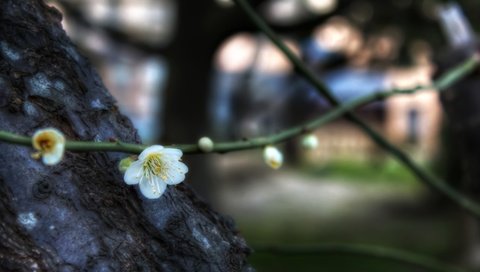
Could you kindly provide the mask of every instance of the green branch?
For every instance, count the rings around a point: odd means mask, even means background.
[[[369,257],[393,261],[414,266],[431,271],[440,272],[460,272],[465,270],[457,268],[427,257],[396,249],[366,245],[357,245],[338,243],[326,243],[324,244],[305,246],[283,246],[279,245],[263,246],[253,246],[255,253],[262,253],[278,255],[308,255],[331,254],[336,254]]]
[[[462,79],[474,69],[479,62],[477,58],[471,58],[448,71],[430,86],[420,86],[410,89],[395,89],[387,91],[379,91],[353,100],[333,109],[321,116],[305,123],[282,131],[278,133],[266,136],[253,138],[241,141],[222,142],[214,143],[212,153],[223,153],[248,149],[261,148],[267,145],[272,145],[280,143],[297,136],[314,130],[354,109],[372,102],[382,100],[392,96],[404,94],[412,94],[418,91],[429,89],[443,89],[448,87]],[[108,142],[72,141],[66,141],[66,150],[77,152],[102,151],[119,152],[137,154],[141,153],[147,146],[147,145],[126,143],[118,141]],[[0,141],[15,144],[28,146],[32,145],[32,138],[4,131],[0,131]],[[168,146],[180,149],[186,154],[203,153],[199,148],[197,144],[185,144]]]
[[[394,95],[403,94],[411,94],[423,89],[440,88],[447,88],[467,75],[477,66],[479,60],[475,57],[464,62],[451,70],[434,82],[433,86],[421,86],[411,89],[399,89],[386,92],[381,92],[375,93],[353,100],[338,107],[328,112],[324,115],[302,125],[291,128],[269,136],[254,138],[245,141],[223,142],[215,143],[212,152],[221,153],[247,149],[260,148],[270,144],[276,144],[307,132],[312,131],[354,109],[360,106],[376,100],[384,99]],[[437,179],[423,170],[407,156],[379,135],[375,133],[370,133],[371,137],[378,143],[383,146],[389,151],[406,166],[421,180],[431,187],[447,196],[462,207],[476,216],[480,216],[480,206],[476,203],[451,188],[445,183]],[[125,143],[117,141],[110,142],[66,141],[66,150],[79,152],[100,151],[120,152],[138,154],[142,152],[147,146],[145,145]],[[4,131],[0,131],[0,141],[27,146],[32,146],[31,138]],[[188,145],[174,145],[169,147],[180,148],[185,154],[202,153],[197,144],[190,144]],[[372,130],[361,122],[359,125],[366,130]]]
[[[78,152],[97,151],[107,151],[128,153],[137,154],[141,153],[148,146],[139,144],[135,144],[125,143],[117,141],[111,142],[102,142],[80,141],[66,141],[65,148],[66,150]],[[0,131],[0,141],[13,144],[28,146],[32,146],[32,138],[12,133],[5,131]]]
[[[221,142],[215,143],[212,152],[215,153],[223,153],[241,150],[259,148],[269,145],[280,143],[297,136],[314,130],[354,109],[372,102],[382,100],[395,95],[406,94],[412,94],[418,91],[430,89],[436,89],[448,87],[461,79],[476,67],[479,60],[472,58],[451,69],[430,86],[420,86],[410,89],[395,89],[387,91],[381,91],[364,96],[353,100],[333,109],[321,116],[305,123],[282,131],[278,133],[266,136],[248,139],[241,141]],[[139,154],[147,147],[147,145],[126,143],[118,141],[108,142],[74,141],[66,141],[66,150],[77,152],[100,151],[106,151]],[[15,144],[28,146],[32,146],[32,138],[0,130],[0,141]],[[182,145],[175,145],[169,146],[180,149],[186,154],[203,153],[199,148],[197,144],[186,144]]]
[[[475,202],[468,199],[463,195],[452,188],[449,185],[426,172],[421,168],[406,154],[396,147],[364,122],[349,110],[345,112],[346,118],[361,129],[376,143],[391,154],[427,185],[448,197],[473,215],[480,218],[480,206]],[[296,71],[312,84],[316,89],[320,93],[334,106],[343,107],[327,88],[316,78],[315,74],[308,69],[304,64],[281,40],[257,13],[253,9],[246,0],[234,0],[236,4],[240,7],[257,27],[278,47],[294,66]],[[475,55],[465,66],[447,75],[437,82],[436,86],[443,89],[452,85],[458,77],[458,75],[464,75],[475,68],[479,61],[479,56]]]
[[[445,183],[421,169],[417,164],[404,153],[388,141],[351,113],[352,110],[360,106],[376,100],[384,99],[391,96],[399,94],[410,94],[423,89],[435,88],[442,90],[449,87],[469,74],[472,70],[476,68],[480,60],[476,54],[475,56],[450,70],[438,80],[434,82],[433,86],[420,86],[412,89],[396,90],[375,93],[359,98],[339,106],[335,99],[333,104],[337,103],[337,107],[320,117],[301,125],[284,130],[279,133],[267,136],[254,138],[242,141],[226,142],[215,143],[211,152],[222,153],[239,150],[258,148],[271,144],[276,144],[313,130],[343,115],[347,115],[351,121],[361,128],[379,145],[389,152],[409,169],[423,182],[446,196],[474,215],[480,218],[480,206],[451,188]],[[122,152],[126,153],[139,154],[147,147],[146,145],[125,143],[117,141],[109,142],[67,141],[65,149],[78,152],[99,151]],[[0,141],[21,145],[32,146],[31,138],[15,134],[5,131],[0,131]],[[181,149],[186,154],[202,153],[197,144],[188,144],[186,145],[173,145],[168,147]],[[328,90],[324,88],[322,84],[312,77],[313,82],[315,82],[317,87],[329,94]],[[300,61],[298,65],[303,68],[296,69],[303,75],[305,70],[308,76],[308,71]],[[240,4],[248,6],[244,0],[235,0]],[[291,52],[284,46],[286,53]],[[293,54],[290,54],[293,59],[297,60]],[[335,98],[331,97],[330,101]],[[284,44],[280,41],[280,45]]]

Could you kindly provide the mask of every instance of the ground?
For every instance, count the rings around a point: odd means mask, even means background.
[[[301,171],[286,167],[279,171],[273,171],[264,166],[257,150],[245,153],[216,158],[223,170],[224,182],[219,187],[219,208],[225,214],[231,215],[236,221],[241,233],[252,247],[271,243],[280,244],[306,244],[326,242],[348,242],[381,245],[403,249],[436,257],[444,261],[457,263],[462,241],[458,235],[462,230],[462,215],[450,208],[440,209],[437,205],[433,205],[431,196],[426,188],[413,180],[404,179],[401,175],[392,175],[401,178],[396,180],[377,180],[370,182],[363,180],[354,180],[347,172],[345,177],[335,174],[314,174],[322,171]],[[412,267],[399,265],[389,262],[357,257],[333,256],[280,257],[267,254],[254,254],[250,258],[252,265],[261,271],[412,271]]]

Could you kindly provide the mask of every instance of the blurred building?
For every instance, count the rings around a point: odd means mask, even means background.
[[[265,135],[311,119],[331,109],[326,100],[310,86],[294,75],[292,67],[285,57],[263,37],[241,32],[226,40],[220,48],[216,57],[217,74],[211,104],[211,119],[216,129],[215,137],[221,139],[237,139]],[[390,64],[397,56],[401,42],[401,35],[394,28],[365,38],[346,18],[334,17],[315,29],[310,39],[299,43],[286,39],[290,47],[310,65],[339,101],[347,102],[359,97],[395,88],[405,89],[430,84],[433,70],[429,55],[428,47],[420,41],[412,44],[411,66],[397,67]],[[368,123],[394,143],[404,148],[418,159],[427,160],[435,154],[441,118],[441,112],[437,93],[433,91],[422,91],[412,95],[394,96],[383,102],[375,102],[356,111]],[[362,131],[343,120],[337,120],[322,127],[315,132],[319,139],[319,148],[307,154],[308,160],[316,162],[324,162],[340,159],[354,159],[363,160],[376,159],[383,154],[378,147]],[[296,120],[289,123],[289,119]]]
[[[324,25],[319,27],[315,33],[315,41],[318,47],[335,52],[340,52],[348,58],[349,65],[334,74],[327,72],[324,81],[333,91],[338,99],[344,102],[370,93],[394,89],[404,89],[432,85],[433,65],[430,59],[430,50],[426,43],[419,41],[414,42],[410,47],[410,54],[412,65],[405,67],[394,67],[389,62],[395,59],[402,42],[401,34],[395,29],[388,29],[387,31],[366,37],[359,36],[359,31],[342,18],[333,18]],[[362,109],[357,113],[393,143],[402,147],[418,159],[425,160],[432,158],[437,150],[441,117],[441,111],[438,94],[434,90],[418,92],[410,95],[400,95],[391,97],[382,103],[375,103]],[[337,121],[322,128],[316,132],[319,139],[319,148],[308,155],[310,159],[317,162],[338,159],[371,159],[381,154],[378,147],[358,129],[343,121]],[[375,66],[380,66],[381,70],[376,70]]]
[[[397,95],[390,98],[375,107],[368,108],[358,111],[358,115],[364,119],[374,128],[393,143],[403,148],[416,158],[422,160],[429,160],[435,155],[438,148],[442,113],[438,93],[432,90],[405,95]],[[319,145],[316,150],[308,152],[308,159],[317,162],[324,162],[339,159],[353,159],[366,160],[373,159],[381,154],[376,144],[360,130],[344,120],[338,120],[320,128],[315,133],[319,140]],[[386,78],[387,84],[391,88],[398,88],[402,89],[413,88],[420,85],[427,86],[431,83],[431,66],[417,66],[408,68],[394,68],[389,71]]]
[[[439,135],[442,115],[441,106],[439,102],[439,95],[435,90],[430,91],[424,91],[409,95],[401,95],[392,97],[386,101],[385,133],[394,143],[402,145],[410,149],[413,155],[426,160],[436,153],[439,142]],[[390,73],[390,84],[396,88],[413,88],[420,85],[427,86],[431,84],[431,66],[419,66],[406,69],[393,69]]]

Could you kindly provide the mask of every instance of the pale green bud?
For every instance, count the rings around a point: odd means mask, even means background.
[[[214,144],[212,140],[208,137],[203,137],[198,140],[198,146],[200,150],[206,153],[210,152],[213,150]]]
[[[305,136],[304,136],[302,140],[302,147],[307,150],[311,150],[315,149],[318,145],[318,138],[313,134],[309,134]]]
[[[129,167],[135,160],[135,159],[132,155],[121,160],[118,165],[119,171],[124,174]]]

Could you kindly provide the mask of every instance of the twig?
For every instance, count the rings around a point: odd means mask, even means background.
[[[391,96],[401,94],[411,94],[417,91],[434,87],[440,87],[444,88],[453,84],[462,78],[478,65],[478,58],[472,58],[451,70],[442,77],[432,86],[420,86],[412,89],[396,90],[371,94],[354,100],[330,111],[326,114],[318,118],[299,126],[297,126],[269,136],[254,138],[245,141],[225,142],[215,143],[212,152],[222,153],[239,150],[259,148],[269,144],[275,144],[289,139],[315,129],[339,117],[357,107],[375,100],[384,99]],[[467,198],[444,183],[423,170],[406,155],[383,138],[378,134],[374,133],[369,135],[378,143],[383,146],[406,166],[422,181],[451,199],[466,210],[480,218],[480,206],[475,202]],[[66,150],[79,152],[100,151],[120,152],[137,154],[144,150],[147,146],[146,145],[118,142],[99,142],[77,141],[66,141]],[[31,138],[12,133],[5,131],[0,131],[0,141],[15,144],[28,146],[32,145]],[[202,153],[196,144],[189,144],[187,145],[175,145],[169,146],[180,149],[186,154]],[[370,130],[369,126],[364,125],[363,129]],[[363,122],[358,125],[362,126]],[[442,86],[438,86],[440,82]]]
[[[388,91],[380,91],[355,99],[329,111],[325,114],[317,118],[300,125],[284,130],[278,133],[266,136],[253,138],[241,141],[221,142],[215,143],[213,148],[212,153],[223,153],[248,149],[260,148],[270,144],[277,144],[302,134],[312,131],[354,109],[374,101],[383,100],[394,95],[407,94],[412,94],[422,90],[447,88],[464,77],[476,67],[478,63],[476,57],[465,61],[447,72],[430,86],[420,86],[410,89],[395,89]],[[99,151],[121,152],[128,153],[137,154],[144,150],[147,145],[126,143],[118,141],[111,142],[71,141],[66,141],[66,150],[78,152]],[[30,137],[23,136],[5,131],[0,131],[0,141],[15,144],[30,146],[32,145]],[[197,144],[182,144],[169,146],[180,149],[187,154],[204,153],[199,149]]]
[[[388,151],[401,162],[410,170],[422,181],[434,189],[445,195],[475,216],[480,217],[480,206],[476,203],[450,187],[444,182],[436,178],[422,169],[411,159],[404,153],[372,129],[367,125],[351,114],[351,111],[357,107],[370,102],[399,94],[410,94],[423,89],[436,88],[441,90],[449,87],[463,78],[476,68],[479,62],[478,56],[474,56],[448,72],[433,84],[433,86],[420,86],[412,89],[396,90],[371,94],[341,105],[318,118],[301,125],[284,130],[278,133],[267,136],[249,139],[244,141],[224,142],[215,143],[212,152],[222,153],[239,150],[259,148],[269,144],[276,144],[315,129],[345,114],[350,117],[350,120],[360,127],[378,144]],[[66,141],[66,150],[79,152],[100,151],[120,152],[137,154],[143,151],[147,146],[138,144],[115,142]],[[31,138],[4,131],[0,131],[0,141],[21,145],[32,146]],[[202,153],[197,144],[188,144],[184,145],[175,145],[169,146],[180,149],[187,154]],[[239,2],[245,2],[242,0],[235,0]]]
[[[443,194],[480,219],[480,205],[456,191],[443,181],[439,180],[419,167],[409,156],[396,147],[364,122],[349,110],[345,111],[345,117],[360,128],[376,143],[391,154],[414,174],[423,182],[432,188]],[[237,5],[241,8],[252,21],[283,53],[289,60],[299,74],[305,77],[316,89],[320,93],[334,106],[342,107],[339,102],[332,94],[316,77],[304,64],[281,40],[264,21],[253,9],[246,0],[234,0]],[[457,75],[467,73],[473,70],[479,62],[479,58],[476,54],[465,66],[442,78],[438,83],[438,87],[445,88],[452,85]]]

